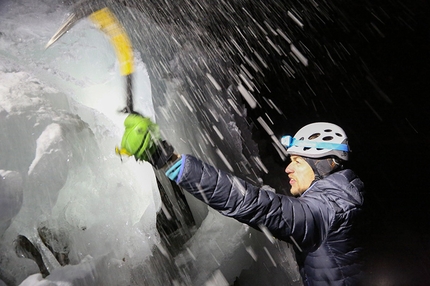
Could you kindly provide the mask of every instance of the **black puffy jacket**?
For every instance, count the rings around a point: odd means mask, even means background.
[[[297,246],[296,251],[298,262],[303,279],[304,285],[357,285],[361,272],[361,266],[359,258],[361,249],[357,244],[355,234],[359,225],[359,219],[363,202],[363,182],[349,169],[337,172],[315,182],[298,198],[277,194],[269,190],[261,189],[205,163],[190,155],[183,155],[181,169],[176,182],[187,191],[224,215],[231,217],[256,228],[263,224],[276,238],[290,242]]]

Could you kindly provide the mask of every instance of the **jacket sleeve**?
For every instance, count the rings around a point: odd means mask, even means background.
[[[322,197],[296,198],[275,193],[269,190],[261,189],[248,183],[241,179],[219,170],[190,155],[183,155],[181,171],[176,181],[180,186],[197,198],[201,200],[224,215],[234,218],[255,228],[261,228],[262,224],[277,238],[291,242],[291,238],[304,250],[316,249],[326,237],[330,219],[330,210],[329,203]]]

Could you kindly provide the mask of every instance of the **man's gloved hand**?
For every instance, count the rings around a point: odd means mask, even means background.
[[[121,143],[121,147],[116,147],[116,153],[121,156],[121,155],[134,156],[136,160],[148,161],[150,163],[156,168],[158,169],[162,167],[170,160],[174,153],[173,147],[165,141],[160,140],[160,137],[158,125],[152,122],[149,118],[136,114],[131,114],[124,120],[125,131]]]

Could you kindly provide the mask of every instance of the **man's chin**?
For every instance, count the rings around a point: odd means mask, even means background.
[[[299,194],[298,190],[294,189],[290,189],[290,193],[294,196],[298,196]]]

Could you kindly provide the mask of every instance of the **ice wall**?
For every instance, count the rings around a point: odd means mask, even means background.
[[[155,215],[161,204],[154,174],[149,164],[137,164],[133,161],[121,162],[112,152],[121,135],[121,126],[125,115],[117,111],[123,107],[123,80],[117,73],[115,57],[109,44],[102,34],[84,20],[69,38],[69,42],[57,45],[56,49],[44,50],[45,42],[66,15],[68,9],[55,1],[2,1],[1,7],[0,40],[0,127],[1,133],[0,162],[3,181],[1,192],[2,205],[1,278],[9,285],[15,285],[31,274],[39,272],[38,266],[30,259],[18,258],[14,245],[19,235],[25,236],[39,248],[49,272],[58,274],[63,270],[52,253],[66,253],[68,263],[76,265],[75,276],[87,276],[96,281],[113,281],[116,286],[120,280],[129,281],[131,273],[119,269],[142,263],[151,252],[151,248],[159,241],[155,225]],[[150,90],[140,93],[148,96],[139,107],[147,116],[152,116]],[[142,63],[137,68],[137,76],[145,77]],[[144,78],[136,88],[144,88],[150,83]],[[50,240],[51,251],[42,243],[42,239]],[[13,174],[24,181],[20,190],[19,179],[14,179]],[[98,269],[99,274],[94,274],[94,269]],[[27,252],[20,256],[30,256]]]
[[[0,72],[0,78],[2,83],[1,98],[1,164],[4,171],[5,182],[14,181],[10,174],[23,177],[23,204],[19,194],[19,182],[2,184],[2,201],[7,209],[2,208],[2,222],[7,221],[20,209],[2,240],[3,258],[8,260],[8,267],[2,267],[17,282],[27,275],[39,270],[29,261],[25,262],[32,267],[22,269],[22,261],[17,259],[14,249],[11,245],[19,234],[28,238],[49,256],[49,252],[40,240],[41,232],[46,231],[45,238],[52,235],[59,237],[57,245],[50,245],[58,252],[66,253],[71,264],[78,264],[89,257],[100,258],[107,256],[118,261],[118,268],[124,266],[122,260],[127,257],[127,263],[140,263],[150,254],[152,245],[157,242],[155,226],[155,212],[161,207],[155,177],[149,164],[136,165],[133,161],[122,163],[113,154],[112,149],[115,145],[117,136],[105,126],[91,127],[79,117],[55,104],[55,98],[63,99],[64,95],[52,88],[46,86],[27,72],[10,72],[6,69]],[[52,271],[59,267],[58,262],[47,256],[44,260]],[[107,121],[102,114],[83,107],[86,113],[92,113],[93,118]],[[100,142],[96,137],[105,139]],[[111,122],[112,130],[116,127]],[[47,100],[51,96],[52,102]],[[80,108],[77,102],[75,107]]]

